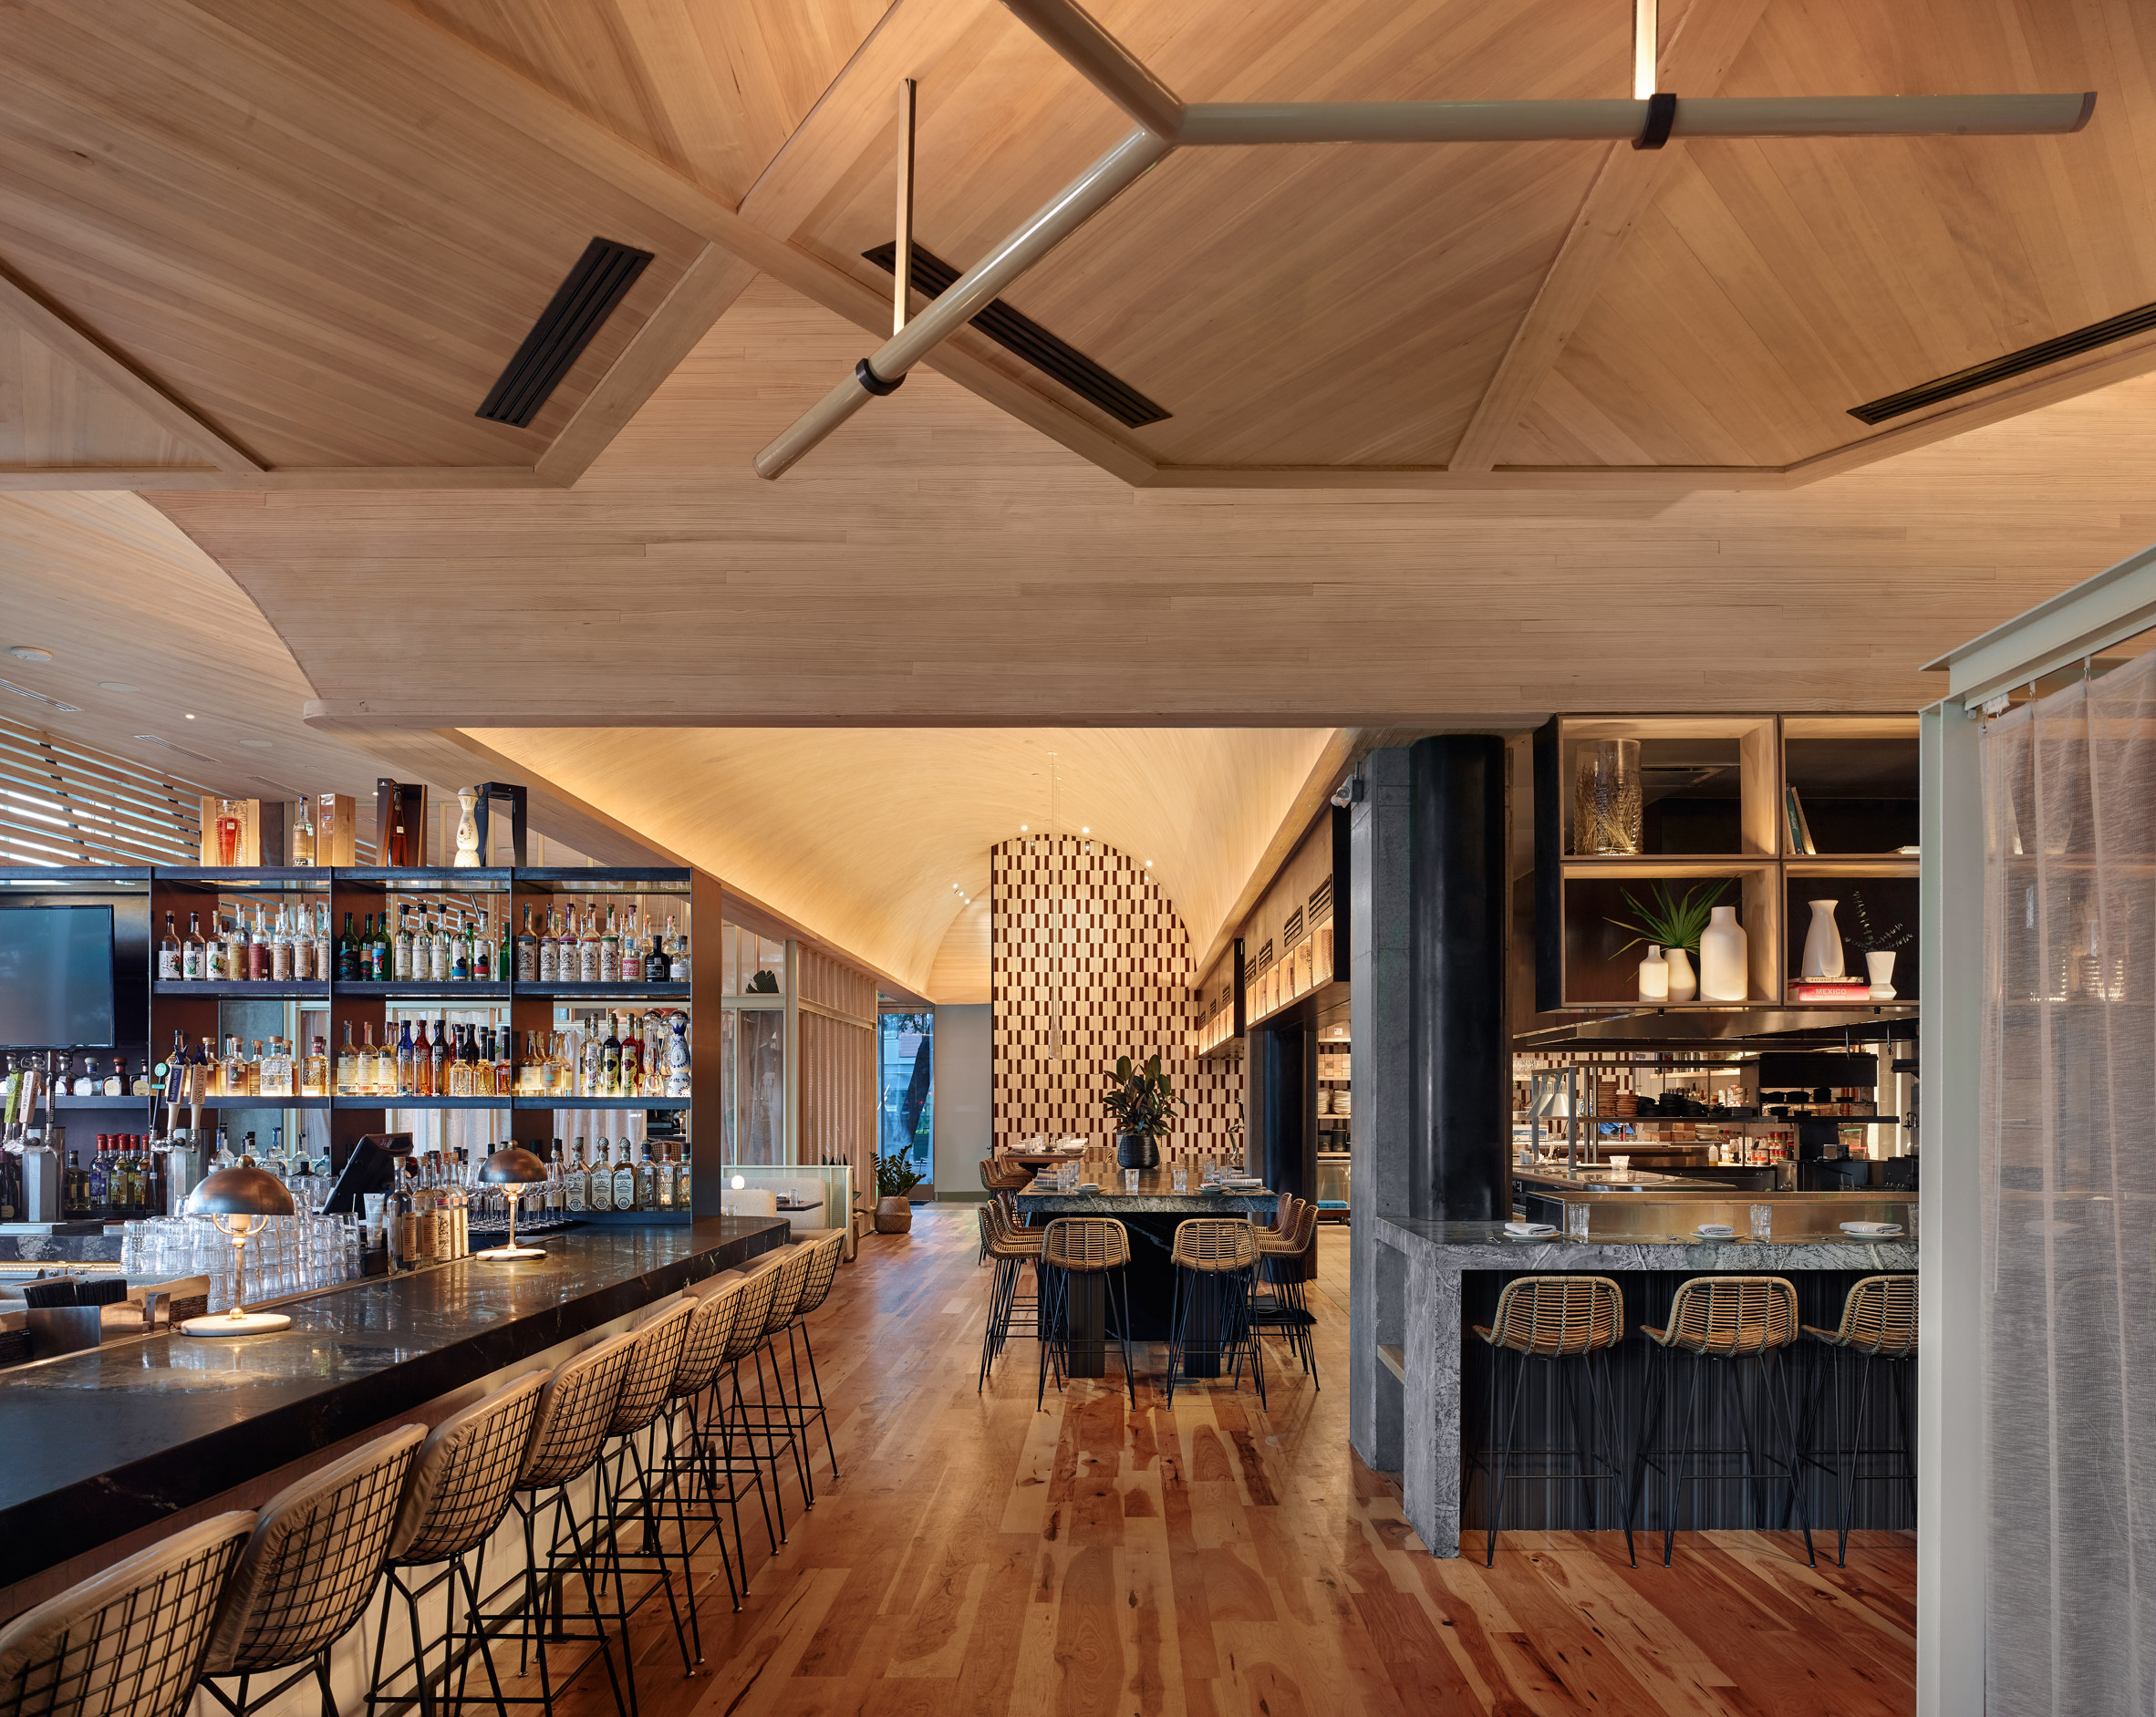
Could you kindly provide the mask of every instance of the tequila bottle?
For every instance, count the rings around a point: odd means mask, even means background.
[[[589,1207],[596,1210],[609,1210],[613,1208],[613,1186],[607,1142],[603,1136],[594,1142],[590,1157],[591,1164],[588,1190]]]
[[[175,929],[175,913],[169,910],[166,915],[165,934],[159,949],[158,977],[161,980],[180,980],[183,974],[181,946]]]
[[[410,925],[411,915],[405,909],[399,908],[397,920],[397,932],[393,946],[392,967],[394,980],[408,981],[412,977],[413,938]]]
[[[690,981],[690,955],[689,936],[685,930],[672,938],[673,945],[669,952],[669,980],[677,983]]]
[[[306,1096],[324,1096],[328,1094],[329,1068],[325,1039],[317,1035],[312,1039],[310,1050],[304,1062],[301,1076],[301,1094]]]
[[[596,1094],[606,1096],[617,1096],[623,1094],[622,1079],[622,1044],[617,1033],[615,1015],[610,1009],[606,1016],[607,1024],[606,1034],[600,1047],[601,1054],[600,1085]]]
[[[226,975],[225,946],[222,922],[213,916],[212,926],[203,944],[202,977],[208,981],[221,981]]]
[[[288,908],[281,904],[272,936],[269,950],[269,976],[272,980],[282,983],[294,981],[293,942]]]
[[[615,908],[609,904],[604,928],[598,938],[598,982],[608,983],[620,982],[619,951],[620,940],[616,925]]]
[[[246,1062],[241,1039],[235,1035],[228,1038],[226,1052],[219,1064],[218,1075],[221,1095],[238,1096],[246,1094]]]
[[[657,1182],[657,1165],[651,1157],[648,1143],[638,1142],[636,1151],[635,1178],[636,1184],[636,1208],[643,1210],[656,1210],[660,1208]]]
[[[516,940],[514,954],[514,977],[517,982],[541,982],[539,945],[533,927],[533,908],[527,902],[523,907],[523,927]]]
[[[243,981],[248,979],[248,938],[243,915],[235,909],[233,918],[225,928],[224,940],[223,976],[228,981]]]
[[[582,1160],[581,1142],[570,1145],[566,1168],[563,1176],[563,1201],[565,1209],[572,1213],[582,1212],[587,1207],[587,1178]]]
[[[450,975],[451,957],[449,930],[438,916],[429,921],[428,936],[429,948],[429,978],[432,981],[447,981]]]
[[[199,927],[199,914],[191,911],[189,936],[181,952],[181,977],[186,980],[200,980],[206,976],[205,951]]]
[[[613,1173],[613,1191],[614,1207],[617,1210],[631,1211],[638,1209],[637,1174],[631,1160],[631,1143],[626,1138],[617,1143],[616,1164]]]
[[[396,1055],[396,1090],[399,1095],[416,1095],[414,1066],[415,1048],[409,1019],[402,1022]]]
[[[684,1011],[677,1009],[670,1015],[670,1030],[667,1040],[664,1092],[668,1097],[688,1097],[690,1093],[690,1048],[688,1037],[689,1017]]]
[[[643,1096],[642,1043],[637,1035],[636,1014],[632,1011],[624,1014],[620,1040],[620,1069],[619,1093],[627,1097]]]
[[[282,1038],[273,1038],[268,1053],[262,1059],[259,1081],[261,1096],[294,1096],[294,1060]]]
[[[654,1174],[654,1208],[663,1211],[675,1209],[676,1169],[671,1148],[664,1147]]]
[[[600,943],[596,923],[596,907],[586,907],[583,935],[577,945],[578,981],[591,983],[599,982],[600,958]]]
[[[265,926],[263,906],[257,903],[252,934],[247,942],[245,976],[250,982],[268,981],[271,974],[270,941]]]
[[[331,977],[334,967],[334,953],[328,905],[325,903],[316,903],[315,922],[313,972],[316,981],[327,981]]]
[[[535,947],[536,982],[552,985],[558,981],[558,946],[555,935],[553,911],[550,906],[544,912]]]
[[[472,976],[468,942],[461,925],[452,927],[449,934],[448,977],[451,981],[468,981]]]

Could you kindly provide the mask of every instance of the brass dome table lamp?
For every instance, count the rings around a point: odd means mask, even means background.
[[[229,1312],[190,1319],[181,1325],[182,1333],[193,1337],[222,1337],[248,1335],[286,1329],[292,1321],[289,1316],[275,1312],[247,1312],[243,1305],[244,1250],[249,1241],[261,1232],[271,1216],[294,1215],[295,1206],[288,1188],[275,1175],[254,1166],[237,1166],[220,1171],[201,1181],[188,1198],[189,1213],[208,1216],[219,1233],[231,1240],[235,1249],[235,1275],[233,1304]]]
[[[508,1239],[503,1246],[482,1250],[472,1255],[476,1259],[492,1262],[516,1261],[545,1257],[544,1246],[519,1246],[515,1232],[516,1213],[523,1187],[547,1180],[547,1167],[534,1153],[513,1144],[492,1154],[480,1168],[479,1180],[483,1184],[508,1188]]]

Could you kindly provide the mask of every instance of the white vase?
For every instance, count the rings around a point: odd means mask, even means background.
[[[1697,980],[1686,949],[1671,947],[1664,951],[1667,970],[1667,998],[1672,1002],[1686,1002],[1695,998],[1698,989]]]
[[[1744,1001],[1749,995],[1747,933],[1736,921],[1734,905],[1714,905],[1710,912],[1710,924],[1702,932],[1700,944],[1699,992],[1702,999],[1712,1001]]]
[[[458,791],[461,813],[456,837],[456,849],[452,862],[452,868],[474,868],[482,865],[479,847],[479,834],[475,814],[476,792],[470,788]]]
[[[1892,975],[1896,958],[1894,951],[1866,952],[1865,958],[1872,999],[1892,999],[1896,993],[1892,985]]]
[[[1802,951],[1801,977],[1809,980],[1842,978],[1845,974],[1844,949],[1833,914],[1839,902],[1833,899],[1815,899],[1809,903],[1811,919]]]
[[[1643,1002],[1664,1002],[1669,998],[1670,970],[1660,946],[1650,945],[1647,955],[1640,963],[1638,968],[1638,999]]]

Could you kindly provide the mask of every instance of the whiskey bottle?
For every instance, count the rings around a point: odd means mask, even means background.
[[[614,1208],[622,1211],[638,1210],[637,1177],[635,1168],[630,1159],[630,1141],[625,1137],[617,1143],[616,1165],[613,1172],[613,1190]]]
[[[669,963],[662,948],[660,936],[655,932],[649,938],[649,947],[643,957],[642,975],[645,981],[650,983],[661,983],[669,980]]]
[[[271,935],[268,952],[268,977],[274,982],[289,983],[294,979],[293,944],[287,906],[281,903],[278,915]]]
[[[161,980],[180,980],[182,977],[182,957],[181,945],[176,933],[173,910],[166,913],[165,934],[159,949],[158,977]]]

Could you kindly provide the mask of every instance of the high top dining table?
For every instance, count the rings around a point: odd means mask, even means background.
[[[1242,1216],[1261,1226],[1273,1223],[1279,1199],[1272,1190],[1201,1193],[1198,1164],[1188,1164],[1188,1190],[1176,1191],[1169,1165],[1140,1171],[1135,1191],[1125,1189],[1125,1174],[1110,1151],[1089,1152],[1076,1160],[1080,1181],[1098,1183],[1098,1192],[1052,1192],[1039,1174],[1015,1195],[1020,1212],[1032,1226],[1042,1226],[1057,1216],[1106,1216],[1123,1222],[1129,1236],[1132,1257],[1126,1279],[1132,1340],[1166,1341],[1169,1338],[1174,1301],[1174,1270],[1169,1259],[1176,1227],[1187,1220]],[[1071,1304],[1071,1375],[1098,1377],[1105,1372],[1106,1297],[1104,1277],[1096,1274],[1073,1278]],[[1216,1375],[1218,1367],[1200,1360],[1191,1367],[1195,1375]],[[1215,1340],[1212,1332],[1194,1328],[1188,1332],[1197,1342]]]

